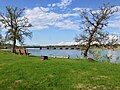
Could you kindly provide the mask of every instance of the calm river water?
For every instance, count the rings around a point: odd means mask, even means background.
[[[52,57],[66,57],[70,56],[70,58],[82,58],[83,57],[82,52],[83,51],[77,50],[48,50],[44,49],[46,50],[41,50],[38,48],[39,49],[35,48],[36,49],[27,49],[29,53],[30,51],[31,55],[38,56],[44,55]],[[107,60],[108,59],[107,56],[110,57],[110,61],[113,62],[120,62],[120,50],[113,51],[111,50],[99,50],[98,52],[97,50],[97,55],[101,55],[99,56],[99,60]],[[94,58],[93,54],[91,53],[89,53],[89,57]]]

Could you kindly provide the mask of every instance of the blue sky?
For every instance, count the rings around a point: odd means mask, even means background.
[[[104,3],[110,2],[113,5],[120,6],[120,0],[0,0],[0,11],[3,12],[5,11],[5,6],[12,6],[22,8],[26,8],[25,12],[25,16],[30,20],[30,22],[34,27],[29,29],[33,32],[33,37],[30,39],[26,38],[25,40],[25,44],[30,45],[47,45],[54,44],[65,43],[69,44],[74,42],[74,38],[77,34],[82,33],[80,29],[79,30],[80,22],[80,21],[78,13],[76,13],[76,10],[78,10],[82,8],[97,9]],[[112,21],[111,20],[110,26],[106,29],[111,33],[115,33],[120,34],[120,12],[114,16],[115,20]],[[114,23],[112,22],[114,21]]]

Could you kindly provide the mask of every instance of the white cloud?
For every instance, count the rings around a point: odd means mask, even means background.
[[[120,6],[116,6],[112,9],[114,10],[118,9],[118,12],[115,12],[111,20],[109,20],[108,27],[109,28],[115,28],[119,30],[120,30]]]
[[[116,6],[111,9],[113,10],[119,10],[113,14],[108,22],[108,26],[107,29],[112,28],[113,30],[116,29],[120,30],[120,6]]]
[[[61,8],[65,8],[69,5],[71,4],[72,0],[61,0],[61,3],[58,3],[57,6],[59,6]]]
[[[82,9],[80,8],[76,7],[78,8],[74,8],[73,11],[80,11]]]
[[[51,7],[51,4],[46,5],[49,7]]]
[[[120,42],[120,37],[119,36],[115,34],[112,34],[107,37],[108,40],[102,43],[107,43],[105,44],[109,43],[114,44],[116,43],[119,44]]]
[[[69,41],[68,42],[60,42],[61,43],[53,44],[53,45],[79,45],[79,44],[86,44],[87,43],[82,41],[81,42]],[[119,37],[113,34],[113,35],[110,35],[108,36],[109,39],[108,39],[108,41],[105,42],[107,42],[113,40],[113,39],[116,40],[116,39],[120,39]],[[92,44],[100,44],[97,42],[96,41],[92,42]],[[117,43],[120,43],[120,40]],[[52,45],[52,44],[51,45]]]
[[[57,5],[54,3],[53,2],[52,7],[55,7]]]
[[[0,29],[3,29],[4,27],[4,26],[0,21]]]
[[[113,16],[111,20],[109,20],[108,27],[109,28],[114,28],[120,30],[120,11],[116,13],[115,12],[114,17]]]
[[[108,36],[109,40],[111,40],[116,39],[114,40],[118,39],[118,36],[113,34],[114,35],[110,35]]]
[[[88,10],[89,12],[90,8],[81,8],[77,7],[72,10],[77,12],[78,10],[78,12],[84,10]]]
[[[109,21],[108,28],[115,28],[119,30],[120,28],[120,19],[116,20]]]
[[[26,17],[27,17],[34,27],[34,28],[39,29],[49,28],[48,27],[49,25],[53,25],[54,23],[55,22],[60,19],[62,19],[62,17],[60,15],[53,12],[50,12],[50,13],[45,10],[47,9],[41,10],[41,8],[37,7],[35,8],[26,10],[25,13]]]
[[[55,7],[56,6],[62,9],[66,8],[68,6],[72,3],[73,0],[61,0],[61,2],[59,3],[48,4],[49,7]]]
[[[68,41],[68,42],[60,42],[61,43],[53,44],[53,45],[78,45],[79,43],[74,41]],[[52,44],[51,44],[52,45]]]
[[[79,26],[78,25],[76,22],[77,21],[70,20],[70,17],[78,17],[79,15],[75,13],[71,13],[61,14],[50,11],[49,12],[49,8],[37,7],[36,7],[32,9],[27,9],[25,12],[25,16],[29,19],[30,23],[35,27],[32,28],[37,29],[42,29],[49,28],[50,26],[63,29],[74,29],[72,30],[76,29],[74,30],[78,29]]]
[[[59,22],[55,24],[55,26],[61,29],[70,29],[79,30],[79,25],[77,23],[73,22],[70,20],[64,20],[63,22]]]
[[[111,20],[107,21],[109,22],[107,28],[106,26],[107,29],[111,28],[120,30],[120,6],[115,6],[115,7],[111,9],[116,10],[118,9],[118,12],[116,12],[112,15]],[[76,12],[81,12],[79,11],[85,10],[83,9],[90,11],[88,10],[93,10],[93,12],[99,12],[101,10],[97,9],[94,9],[96,10],[89,8],[83,8],[77,7],[72,10]]]

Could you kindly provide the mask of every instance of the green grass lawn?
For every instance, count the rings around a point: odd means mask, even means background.
[[[99,62],[88,62],[85,60],[78,60],[60,59],[56,59],[50,58],[49,60],[43,61],[39,59],[39,57],[22,56],[13,54],[6,52],[1,52],[0,50],[0,90],[91,90],[120,90],[120,64],[101,63]]]

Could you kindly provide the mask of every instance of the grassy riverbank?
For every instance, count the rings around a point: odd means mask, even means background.
[[[49,60],[45,61],[40,60],[39,57],[22,56],[13,54],[6,52],[1,52],[0,50],[0,90],[29,90],[27,89],[34,90],[43,90],[47,89],[52,90],[67,90],[71,89],[78,90],[78,89],[83,90],[90,90],[88,89],[97,90],[120,90],[120,64],[101,63],[97,62],[91,63],[93,62],[88,62],[85,60],[76,60],[60,59],[56,59],[50,58]]]

